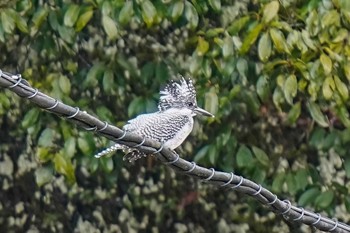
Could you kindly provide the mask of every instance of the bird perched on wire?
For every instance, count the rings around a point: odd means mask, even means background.
[[[140,115],[130,121],[122,128],[127,132],[138,134],[146,138],[152,139],[164,143],[164,146],[169,148],[174,149],[181,145],[182,143],[192,131],[194,122],[193,117],[199,114],[210,117],[214,117],[214,115],[197,106],[196,95],[195,89],[191,80],[186,81],[182,76],[179,83],[172,81],[160,92],[160,100],[158,106],[159,111],[152,113]],[[110,147],[95,155],[96,159],[118,150],[123,150],[127,155],[123,158],[132,162],[147,155],[145,153],[141,152],[137,149],[116,143]]]

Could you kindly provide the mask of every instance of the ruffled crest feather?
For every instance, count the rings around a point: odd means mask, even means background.
[[[170,83],[165,86],[164,90],[160,91],[160,101],[158,106],[159,110],[160,111],[164,111],[170,108],[180,108],[184,107],[191,102],[194,107],[196,104],[196,92],[191,79],[190,78],[187,82],[184,77],[181,76],[180,83],[178,83],[172,80]]]

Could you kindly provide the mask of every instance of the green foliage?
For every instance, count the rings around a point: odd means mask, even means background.
[[[229,1],[219,0],[197,1],[135,1],[33,1],[22,0],[0,2],[0,69],[12,72],[20,72],[31,84],[44,92],[69,104],[76,106],[120,127],[130,118],[142,113],[156,111],[159,88],[178,73],[194,77],[198,97],[198,104],[214,114],[214,119],[198,118],[193,133],[179,150],[185,158],[192,159],[201,165],[242,175],[303,206],[334,214],[336,209],[343,204],[350,211],[349,187],[350,163],[348,152],[350,148],[349,86],[350,76],[350,45],[348,41],[350,26],[350,5],[348,0],[300,1]],[[3,90],[0,94],[0,165],[9,169],[13,167],[14,171],[0,171],[5,178],[1,182],[4,191],[0,199],[2,207],[26,205],[25,210],[1,209],[4,217],[17,219],[3,222],[3,231],[23,231],[33,225],[41,231],[84,231],[94,228],[108,232],[120,232],[129,229],[148,232],[155,228],[162,232],[180,232],[182,228],[190,232],[230,232],[231,224],[248,224],[250,232],[284,232],[286,228],[275,230],[280,226],[289,227],[279,219],[257,220],[256,215],[267,215],[266,210],[252,202],[201,184],[196,190],[192,181],[168,171],[154,162],[151,156],[132,165],[123,162],[121,154],[98,160],[91,156],[108,144],[106,140],[77,128],[70,123],[43,111]],[[30,212],[32,217],[25,225],[26,229],[11,224]],[[19,190],[27,190],[15,198],[11,195]],[[265,229],[257,228],[264,222]]]

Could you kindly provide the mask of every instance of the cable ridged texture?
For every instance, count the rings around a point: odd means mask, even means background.
[[[28,82],[19,75],[14,75],[0,70],[0,86],[7,88],[14,92],[21,97],[27,99],[41,108],[65,118],[73,122],[86,130],[94,132],[111,140],[130,147],[136,147],[141,151],[147,154],[154,154],[163,163],[176,171],[215,185],[228,189],[232,189],[250,196],[264,205],[268,206],[272,211],[283,216],[287,221],[304,223],[326,232],[350,232],[350,226],[337,220],[322,216],[318,213],[306,210],[304,208],[293,206],[289,200],[281,200],[274,194],[260,185],[233,173],[228,173],[206,168],[199,166],[194,162],[190,162],[179,157],[179,155],[156,141],[144,138],[138,135],[128,133],[97,118],[78,108],[67,105],[29,86]]]

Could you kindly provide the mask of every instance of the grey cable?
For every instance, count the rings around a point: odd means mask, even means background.
[[[304,208],[293,206],[289,200],[281,200],[274,194],[260,185],[233,173],[228,173],[202,167],[193,162],[182,159],[177,153],[163,146],[163,143],[144,138],[138,135],[128,133],[93,116],[84,111],[80,111],[78,107],[73,107],[65,104],[33,88],[19,75],[14,75],[0,70],[0,86],[7,88],[23,98],[27,98],[31,102],[35,104],[39,107],[48,111],[64,117],[78,125],[84,129],[98,134],[118,143],[132,147],[136,147],[141,151],[147,154],[154,154],[160,161],[174,170],[221,187],[228,187],[237,191],[248,195],[257,200],[261,203],[268,206],[272,211],[283,216],[287,220],[291,222],[301,222],[326,232],[350,232],[350,226],[337,220],[321,216],[321,214],[306,210]]]

